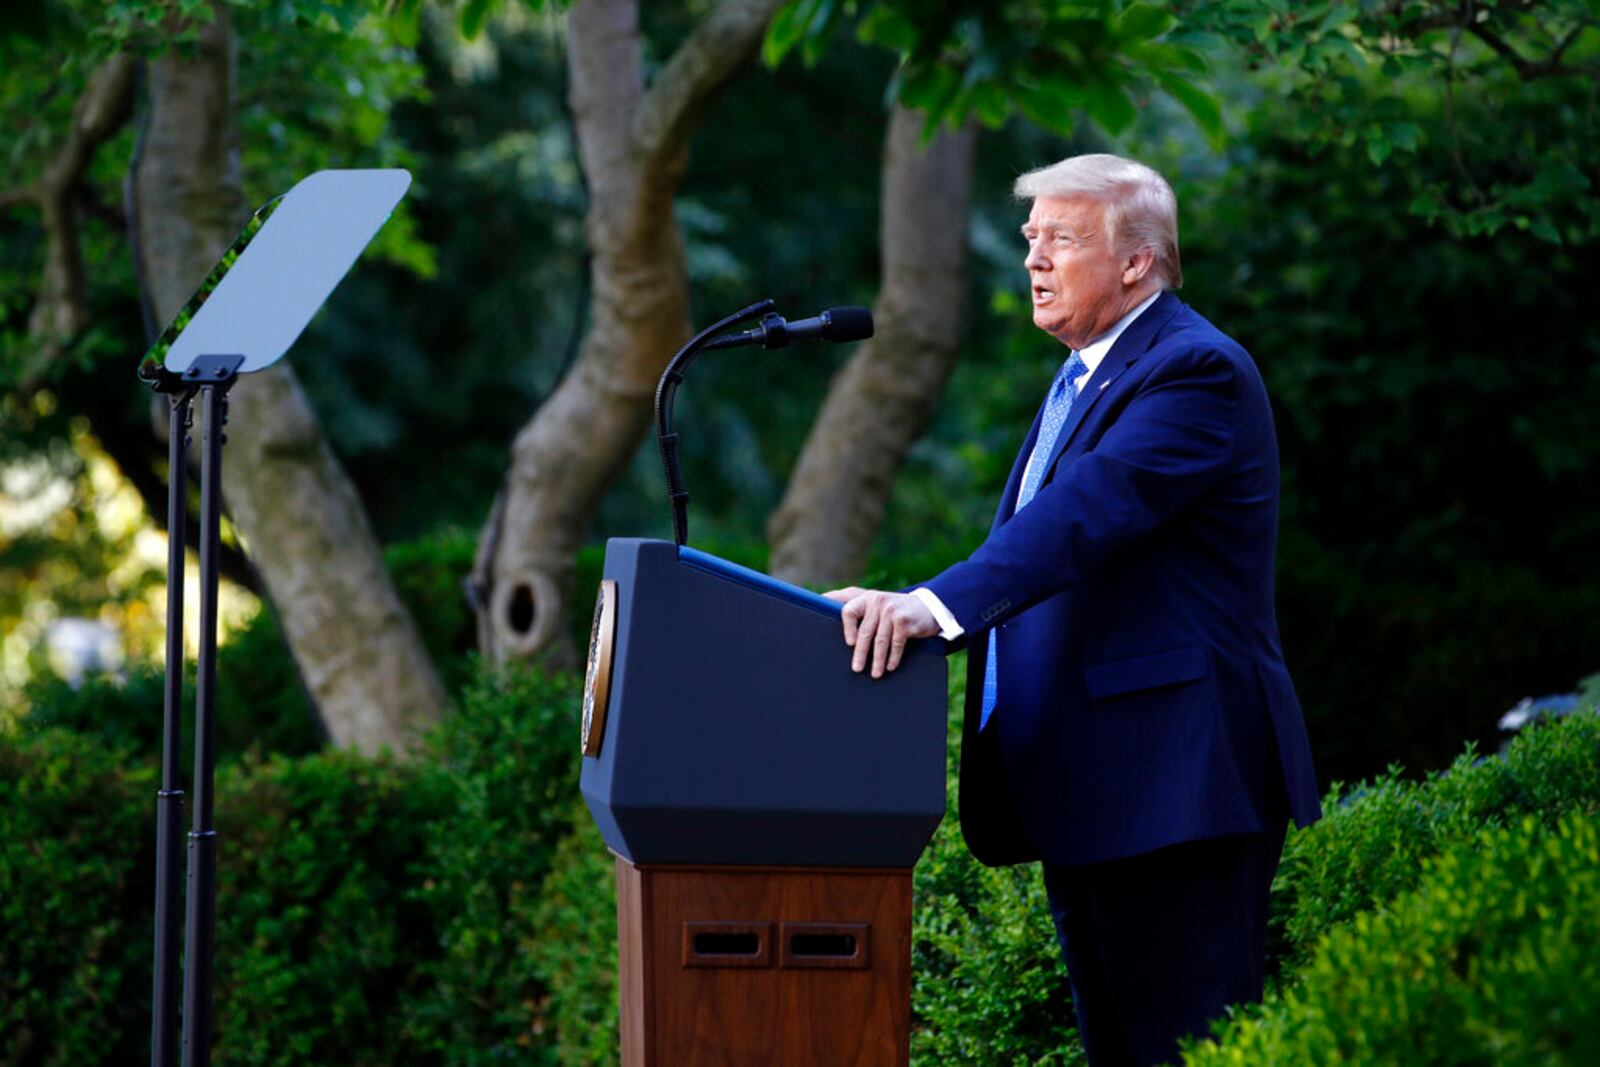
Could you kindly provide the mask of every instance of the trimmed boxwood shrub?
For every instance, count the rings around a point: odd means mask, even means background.
[[[221,880],[217,1009],[218,1063],[472,1064],[509,1062],[590,1065],[616,1061],[615,912],[610,860],[577,796],[576,681],[475,667],[457,708],[420,758],[404,765],[342,753],[241,758],[218,773]],[[125,1062],[147,1048],[154,777],[149,754],[129,748],[139,734],[102,729],[87,737],[32,719],[0,739],[0,1061],[27,1065]],[[1274,897],[1275,948],[1284,963],[1282,989],[1316,973],[1322,945],[1368,926],[1406,892],[1427,892],[1426,860],[1437,853],[1470,857],[1486,824],[1513,839],[1573,811],[1600,810],[1600,717],[1582,713],[1525,733],[1495,759],[1464,757],[1446,772],[1417,783],[1393,775],[1330,796],[1328,819],[1291,836]],[[915,874],[913,1049],[917,1064],[1074,1063],[1079,1058],[1066,977],[1057,955],[1042,886],[1034,868],[987,871],[966,854],[953,816],[943,825]],[[1486,925],[1486,935],[1523,938],[1457,957],[1520,960],[1526,932]],[[149,697],[90,694],[124,713]],[[1488,973],[1483,962],[1468,965],[1463,982]],[[1485,986],[1499,1002],[1523,993]],[[951,708],[960,708],[959,670]],[[1482,897],[1488,888],[1456,879]],[[1517,989],[1546,989],[1532,978]]]
[[[1600,821],[1590,812],[1572,812],[1551,829],[1532,817],[1455,843],[1425,864],[1417,887],[1382,909],[1363,913],[1325,937],[1292,988],[1247,1011],[1223,1030],[1219,1040],[1190,1046],[1183,1057],[1189,1066],[1282,1064],[1592,1064],[1600,1062]]]
[[[390,545],[384,549],[385,562],[400,598],[417,627],[418,633],[448,690],[453,693],[470,684],[474,676],[473,650],[476,642],[475,621],[463,585],[470,573],[476,550],[476,533],[465,528],[445,528],[414,540]]]
[[[1600,715],[1588,711],[1518,734],[1499,758],[1477,758],[1470,749],[1445,771],[1419,781],[1403,780],[1396,769],[1374,782],[1346,790],[1336,786],[1325,801],[1326,818],[1306,830],[1290,834],[1272,897],[1273,962],[1291,971],[1305,961],[1328,930],[1416,885],[1425,859],[1487,827],[1533,815],[1549,824],[1570,810],[1600,809]]]
[[[913,935],[913,1061],[920,1065],[1012,1064],[1063,1065],[1084,1062],[1076,1034],[1068,976],[1059,955],[1043,882],[1037,865],[994,869],[981,867],[967,852],[954,817],[946,819],[915,871]]]
[[[216,739],[219,762],[229,762],[248,751],[305,755],[321,749],[324,739],[272,614],[265,608],[218,649]],[[75,686],[53,676],[44,676],[29,684],[24,694],[29,710],[21,722],[24,729],[58,727],[86,735],[96,735],[112,746],[126,748],[132,758],[159,764],[164,700],[164,672],[157,668],[139,664],[129,669],[125,677],[91,676]],[[179,754],[185,783],[189,779],[194,717],[194,663],[188,663],[184,683],[183,745]]]
[[[214,1054],[217,1063],[258,1065],[347,1064],[357,1067],[428,1062],[406,1041],[402,1023],[408,1004],[426,993],[423,971],[441,953],[430,913],[414,889],[431,834],[451,814],[441,775],[427,767],[407,767],[338,750],[307,757],[248,760],[219,778],[216,810],[219,862]]]
[[[219,851],[215,1061],[220,1065],[313,1063],[419,1065],[540,1062],[550,1053],[541,1010],[549,995],[529,953],[540,892],[558,843],[571,832],[577,763],[576,683],[570,678],[546,679],[529,672],[481,669],[421,758],[402,764],[332,750],[299,757],[247,755],[218,769],[216,809]],[[21,731],[0,731],[0,1063],[81,1066],[139,1061],[148,1050],[156,774],[147,753],[107,742],[108,730],[85,735],[33,723]]]
[[[571,807],[574,831],[558,846],[522,946],[547,994],[540,1005],[536,1025],[550,1045],[554,1061],[564,1067],[612,1067],[620,1061],[617,974],[617,934],[614,862],[580,797]]]
[[[965,696],[965,664],[953,660],[950,673],[947,815],[914,872],[912,1060],[918,1065],[1019,1064],[1058,1065],[1082,1063],[1066,969],[1060,959],[1041,875],[1036,865],[991,869],[978,864],[962,842],[956,810],[961,715]]]
[[[67,1067],[130,1059],[118,1051],[148,1046],[152,936],[155,774],[121,750],[63,730],[51,729],[24,735],[0,733],[0,1063]]]
[[[524,1061],[545,1043],[539,1009],[548,991],[525,948],[539,903],[539,893],[559,843],[572,829],[579,757],[578,684],[573,676],[479,668],[478,678],[436,734],[432,754],[448,795],[446,812],[430,829],[414,892],[431,914],[439,953],[421,965],[424,993],[408,1002],[405,1021],[409,1040],[449,1065]]]
[[[1477,837],[1484,828],[1516,824],[1527,815],[1548,826],[1569,812],[1600,810],[1600,714],[1579,713],[1520,734],[1499,757],[1481,758],[1468,751],[1449,769],[1420,781],[1402,779],[1397,768],[1375,782],[1333,790],[1326,801],[1327,817],[1307,830],[1291,832],[1272,897],[1272,953],[1280,984],[1291,984],[1328,932],[1418,886],[1427,858]],[[916,870],[913,1058],[920,1064],[1075,1062],[1078,1052],[1069,990],[1036,867],[996,871],[984,869],[964,851],[953,810]],[[952,692],[952,710],[961,706],[959,687]]]

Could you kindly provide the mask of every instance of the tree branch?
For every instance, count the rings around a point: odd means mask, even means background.
[[[46,239],[46,257],[36,300],[29,321],[30,352],[23,363],[19,377],[24,389],[34,382],[86,327],[89,315],[85,300],[86,281],[79,236],[82,184],[98,148],[116,132],[130,115],[137,63],[131,56],[119,54],[107,60],[92,73],[74,107],[71,126],[59,150],[30,191],[41,209]]]
[[[632,129],[633,140],[644,161],[644,179],[654,186],[674,184],[686,161],[688,140],[702,106],[756,54],[771,19],[784,0],[726,0],[699,25],[665,65],[641,101]]]
[[[1530,81],[1553,76],[1600,76],[1600,66],[1593,64],[1566,64],[1561,62],[1569,48],[1581,35],[1584,30],[1597,26],[1596,20],[1581,17],[1543,59],[1529,59],[1521,53],[1504,37],[1477,18],[1479,11],[1471,4],[1417,17],[1403,24],[1400,31],[1410,38],[1429,31],[1446,29],[1471,33],[1511,67],[1522,81]],[[1398,17],[1398,5],[1391,13]]]
[[[36,203],[40,197],[39,191],[34,186],[22,186],[0,191],[0,212],[16,206],[27,203]]]
[[[1590,20],[1579,20],[1556,45],[1547,60],[1549,64],[1559,65],[1566,52],[1571,45],[1590,24]]]
[[[1468,26],[1469,30],[1492,50],[1508,62],[1524,82],[1552,76],[1585,75],[1593,76],[1600,73],[1600,66],[1589,64],[1568,65],[1561,62],[1561,56],[1582,27],[1576,27],[1545,59],[1537,61],[1526,59],[1506,41],[1484,26],[1475,23]]]

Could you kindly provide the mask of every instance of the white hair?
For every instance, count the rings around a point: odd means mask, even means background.
[[[1085,196],[1101,201],[1106,206],[1105,221],[1109,237],[1119,254],[1131,255],[1148,249],[1154,256],[1151,271],[1166,289],[1181,288],[1182,276],[1178,239],[1176,196],[1167,181],[1156,171],[1142,163],[1109,154],[1098,153],[1074,156],[1024,174],[1015,181],[1014,194],[1020,199]]]

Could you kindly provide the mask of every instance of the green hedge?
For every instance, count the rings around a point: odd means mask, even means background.
[[[314,753],[323,746],[323,736],[271,611],[263,609],[249,624],[234,633],[218,650],[216,741],[219,761],[230,761],[248,752],[300,755]],[[134,758],[159,762],[165,686],[163,670],[143,665],[130,668],[125,678],[90,676],[77,687],[51,675],[35,679],[24,691],[29,710],[22,720],[25,729],[58,727],[81,734],[98,736],[113,747],[126,748]],[[188,663],[184,683],[183,736],[187,742],[179,753],[186,781],[192,751],[194,700],[194,663]]]
[[[617,977],[617,935],[614,861],[580,798],[570,808],[576,829],[558,846],[530,927],[524,928],[525,950],[547,995],[540,1005],[536,1024],[549,1043],[552,1060],[564,1067],[612,1067],[620,1061]]]
[[[344,752],[327,752],[308,757],[249,761],[219,778],[216,808],[219,860],[214,1057],[218,1064],[348,1064],[357,1067],[428,1062],[415,1056],[401,1024],[414,1004],[428,996],[422,970],[440,953],[431,915],[414,890],[432,833],[450,818],[450,809],[436,773],[426,768],[413,769]]]
[[[1304,831],[1290,834],[1272,896],[1273,963],[1290,972],[1303,963],[1330,929],[1418,884],[1424,860],[1454,843],[1474,837],[1482,828],[1517,821],[1530,814],[1549,824],[1569,811],[1600,809],[1600,714],[1586,711],[1518,734],[1499,758],[1478,758],[1469,749],[1449,769],[1420,781],[1402,779],[1395,769],[1375,782],[1344,790],[1336,785],[1325,802],[1326,818]]]
[[[915,871],[913,935],[913,1061],[918,1065],[1029,1064],[1052,1066],[1083,1063],[1076,1032],[1067,975],[1056,948],[1056,938],[1039,869],[1034,865],[995,869],[980,867],[966,850],[954,817],[946,819]]]
[[[544,1043],[539,1007],[548,993],[525,948],[534,925],[540,889],[560,840],[571,832],[579,756],[578,691],[574,678],[515,671],[485,671],[435,737],[434,759],[447,791],[448,812],[430,831],[415,891],[431,912],[439,952],[420,968],[428,993],[409,1004],[406,1023],[411,1041],[451,1064],[522,1062]]]
[[[423,1065],[530,1063],[586,1067],[616,1062],[615,907],[610,860],[576,794],[576,681],[474,667],[456,713],[433,736],[424,756],[405,765],[328,751],[302,757],[245,755],[219,772],[217,818],[221,832],[217,1020],[219,1065],[313,1063]],[[154,776],[140,733],[94,726],[93,709],[111,707],[118,723],[150,697],[87,689],[26,729],[0,737],[0,1061],[18,1065],[119,1063],[147,1045]],[[1514,874],[1513,840],[1569,850],[1547,830],[1568,813],[1600,810],[1600,715],[1582,714],[1523,733],[1497,758],[1467,757],[1422,782],[1390,776],[1330,795],[1326,820],[1290,837],[1273,900],[1274,951],[1282,969],[1278,991],[1214,1053],[1260,1041],[1311,1041],[1301,996],[1332,982],[1321,1006],[1377,959],[1413,943],[1378,917],[1412,913],[1421,897],[1479,909],[1496,899],[1469,869],[1471,856],[1494,854],[1502,876]],[[918,1064],[1077,1063],[1070,995],[1035,869],[985,870],[967,855],[951,817],[915,871],[913,1056]],[[1558,1001],[1561,986],[1529,978],[1512,990],[1499,967],[1530,958],[1575,982],[1589,975],[1568,959],[1589,935],[1557,909],[1532,950],[1533,928],[1488,925],[1466,962],[1460,981],[1494,1003],[1506,1028]],[[1413,1010],[1403,997],[1371,1010]],[[959,671],[951,708],[960,707]]]
[[[1292,985],[1329,932],[1418,886],[1427,859],[1476,838],[1487,827],[1518,825],[1525,816],[1549,826],[1569,812],[1600,810],[1600,714],[1582,713],[1523,732],[1498,757],[1480,758],[1468,751],[1449,769],[1420,781],[1403,779],[1397,769],[1374,782],[1333,790],[1326,800],[1326,817],[1308,830],[1291,832],[1272,897],[1272,961],[1282,986]],[[918,1064],[1019,1063],[1072,1063],[1079,1057],[1068,988],[1036,867],[996,871],[983,868],[965,852],[952,811],[917,868],[914,943],[914,1059]],[[952,692],[952,708],[960,708],[960,690]]]
[[[1592,812],[1573,812],[1551,829],[1532,817],[1456,843],[1423,866],[1418,886],[1380,910],[1365,912],[1324,939],[1292,988],[1228,1025],[1220,1040],[1189,1047],[1184,1058],[1189,1067],[1344,1064],[1442,1065],[1467,1064],[1600,1064],[1600,822]]]
[[[150,827],[156,787],[155,773],[95,739],[55,730],[22,736],[0,734],[0,1064],[61,1067],[121,1061],[115,1050],[148,1046],[154,839]]]
[[[575,816],[577,752],[576,689],[572,679],[482,669],[423,757],[403,765],[337,751],[296,757],[248,755],[218,770],[216,807],[219,847],[216,1058],[218,1065],[437,1065],[551,1062],[541,1011],[549,993],[529,954],[544,877]],[[36,722],[26,730],[0,734],[0,1058],[8,1066],[120,1064],[140,1059],[148,1047],[155,775],[145,752]]]
[[[1465,754],[1452,769],[1419,782],[1389,774],[1379,781],[1330,794],[1327,817],[1309,830],[1291,833],[1273,898],[1275,946],[1288,985],[1330,930],[1418,885],[1427,858],[1475,839],[1485,826],[1516,824],[1526,814],[1550,824],[1569,811],[1600,808],[1600,717],[1587,713],[1529,731],[1514,740],[1501,757],[1480,760]],[[952,814],[915,870],[913,1061],[919,1065],[1012,1064],[1068,1064],[1081,1062],[1065,970],[1061,964],[1039,874],[1033,867],[992,870],[981,867],[965,852]],[[561,845],[544,895],[544,927],[533,946],[538,972],[552,993],[542,1012],[561,1064],[578,1067],[614,1062],[614,907],[608,858],[587,819],[579,819],[580,831]],[[952,694],[952,708],[960,708],[959,684]]]

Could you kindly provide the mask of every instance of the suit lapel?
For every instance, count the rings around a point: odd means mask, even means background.
[[[1126,327],[1093,375],[1086,381],[1072,407],[1053,446],[1046,469],[1046,477],[1069,445],[1077,429],[1113,382],[1148,350],[1159,332],[1171,319],[1182,305],[1180,300],[1169,291],[1164,291],[1146,311]]]

